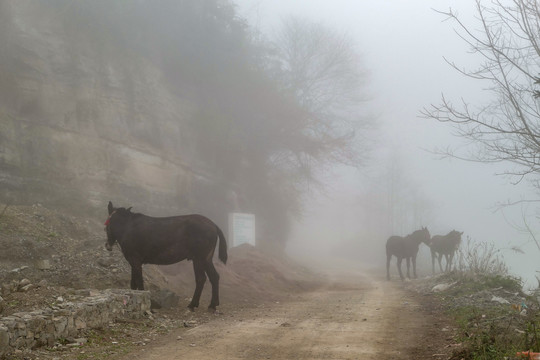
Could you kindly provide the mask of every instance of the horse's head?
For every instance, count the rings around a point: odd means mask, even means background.
[[[453,230],[449,233],[449,237],[454,244],[456,248],[460,245],[461,241],[461,236],[462,236],[464,232],[460,232],[455,230]]]
[[[131,216],[131,207],[127,209],[121,207],[116,209],[109,200],[108,209],[108,217],[105,223],[105,231],[107,235],[107,240],[105,246],[108,251],[112,251],[113,246],[118,240],[122,233],[123,233],[126,222]]]
[[[418,243],[423,242],[425,245],[430,246],[431,242],[431,236],[427,228],[428,227],[423,227],[419,230],[415,231],[416,237],[418,239]]]

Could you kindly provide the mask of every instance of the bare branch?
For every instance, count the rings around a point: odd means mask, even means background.
[[[531,0],[514,0],[514,6],[504,6],[498,1],[493,2],[491,7],[484,6],[477,0],[476,4],[478,20],[482,30],[480,34],[469,29],[452,9],[437,12],[445,16],[445,21],[453,21],[457,26],[456,32],[469,46],[473,54],[479,55],[485,60],[478,69],[470,70],[462,68],[445,58],[446,62],[459,73],[473,79],[490,82],[492,86],[487,90],[493,93],[493,100],[487,104],[472,106],[462,99],[460,105],[455,105],[443,95],[440,104],[427,107],[420,111],[421,116],[451,124],[457,136],[467,140],[474,150],[470,153],[462,155],[447,150],[446,155],[461,159],[469,159],[473,161],[490,162],[510,161],[522,167],[523,171],[512,172],[518,177],[517,183],[521,177],[537,174],[540,167],[540,118],[539,107],[534,97],[540,94],[534,87],[539,79],[531,74],[540,74],[540,47],[540,20],[536,2]]]
[[[512,169],[502,172],[516,184],[529,179],[532,185],[540,189],[540,102],[540,34],[540,18],[539,5],[536,0],[514,0],[509,4],[500,0],[493,0],[486,5],[480,0],[476,0],[476,10],[478,30],[463,22],[455,11],[435,11],[445,17],[444,21],[452,21],[456,26],[455,32],[469,47],[470,53],[480,58],[482,62],[476,69],[466,69],[445,58],[446,62],[461,75],[489,84],[488,90],[492,95],[491,100],[485,103],[473,105],[462,99],[456,105],[443,94],[439,104],[431,104],[420,111],[420,116],[448,124],[452,127],[455,135],[465,140],[467,144],[457,152],[453,149],[435,150],[438,155],[462,160],[487,163],[498,162],[509,162],[517,165]],[[529,234],[540,250],[540,244],[524,214],[522,231]],[[499,208],[520,204],[536,203],[540,201],[535,199],[527,199],[499,204]]]

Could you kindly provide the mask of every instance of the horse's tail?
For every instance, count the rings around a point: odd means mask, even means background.
[[[225,237],[223,233],[220,228],[216,225],[217,234],[218,232],[219,242],[219,250],[218,256],[221,261],[225,264],[226,264],[228,258],[227,249],[227,245]]]

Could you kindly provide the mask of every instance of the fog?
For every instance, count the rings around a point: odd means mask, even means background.
[[[495,242],[512,273],[522,276],[527,285],[537,285],[533,275],[539,270],[538,250],[527,233],[519,230],[526,215],[534,231],[538,227],[533,206],[527,207],[520,205],[501,208],[499,204],[524,199],[535,199],[536,195],[526,181],[514,185],[515,179],[497,175],[514,166],[506,163],[488,165],[444,158],[433,153],[438,148],[468,149],[463,140],[453,135],[450,126],[419,116],[421,109],[439,101],[442,93],[452,99],[464,98],[471,103],[482,103],[488,94],[483,89],[484,84],[466,78],[450,67],[445,58],[463,67],[474,68],[481,60],[468,52],[468,47],[456,34],[452,23],[433,10],[456,10],[470,24],[474,23],[474,3],[468,0],[434,2],[422,0],[401,1],[305,0],[237,0],[239,13],[264,35],[271,37],[284,18],[296,16],[322,23],[352,37],[362,57],[363,65],[369,74],[366,88],[370,99],[365,103],[366,113],[373,115],[378,125],[373,135],[377,140],[368,163],[360,169],[337,167],[327,178],[327,187],[324,193],[315,192],[306,198],[304,217],[295,224],[288,249],[291,254],[314,253],[329,257],[333,254],[384,267],[384,243],[389,234],[405,235],[422,226],[427,226],[432,234],[445,234],[454,229],[464,232],[464,240]],[[377,213],[377,205],[369,201],[378,198],[381,204],[389,199],[386,175],[392,163],[398,167],[398,191],[414,196],[421,212],[406,208],[403,222],[388,218],[388,212]],[[519,246],[526,254],[511,251],[511,246]]]
[[[522,230],[525,219],[533,234],[539,230],[536,203],[526,201],[510,207],[501,204],[538,199],[530,180],[500,175],[516,167],[509,163],[484,164],[440,156],[440,149],[452,149],[464,157],[481,149],[456,135],[452,126],[420,116],[423,108],[440,103],[442,93],[448,100],[481,106],[492,99],[489,84],[466,78],[447,63],[474,70],[482,61],[455,32],[454,24],[438,12],[452,8],[469,28],[478,31],[474,3],[469,0],[450,1],[262,0],[133,2],[60,2],[0,2],[0,39],[4,50],[0,55],[0,91],[1,127],[0,132],[1,202],[76,207],[92,214],[109,200],[153,216],[167,216],[173,213],[201,213],[226,228],[229,212],[256,214],[258,242],[262,250],[287,250],[290,255],[330,263],[336,259],[384,271],[386,239],[392,235],[406,235],[426,225],[432,235],[444,235],[455,229],[464,232],[464,241],[493,243],[512,271],[534,286],[540,252],[530,233]],[[421,276],[431,273],[427,246],[421,245]]]

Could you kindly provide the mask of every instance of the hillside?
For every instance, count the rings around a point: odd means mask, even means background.
[[[104,249],[105,236],[102,221],[68,214],[35,204],[30,206],[0,206],[0,284],[2,288],[0,304],[0,316],[52,306],[60,300],[72,299],[77,289],[129,288],[130,268],[117,246],[111,253]],[[222,305],[217,310],[232,311],[246,307],[252,307],[263,303],[282,300],[301,292],[320,286],[322,278],[287,259],[268,256],[249,245],[229,249],[229,263],[223,266],[216,258],[216,267],[221,276],[220,287]],[[130,337],[144,337],[149,328],[165,330],[186,322],[201,323],[212,318],[205,310],[210,296],[210,285],[206,285],[201,298],[201,306],[196,313],[186,313],[186,307],[194,289],[194,278],[191,262],[185,261],[178,264],[167,266],[145,265],[143,269],[146,287],[153,295],[164,289],[172,291],[179,297],[179,304],[170,309],[157,310],[140,329],[133,329],[133,324],[112,324],[120,328],[129,327]],[[107,346],[96,345],[100,352],[108,350]],[[58,347],[64,351],[69,349],[58,343]],[[22,352],[21,356],[28,356],[32,353]],[[65,356],[70,359],[68,351]]]

